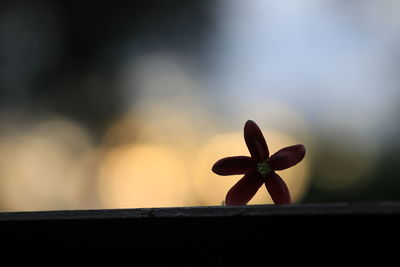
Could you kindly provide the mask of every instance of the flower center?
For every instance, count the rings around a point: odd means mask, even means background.
[[[273,171],[272,170],[266,162],[261,162],[260,163],[259,162],[257,166],[257,170],[264,178],[269,172]]]

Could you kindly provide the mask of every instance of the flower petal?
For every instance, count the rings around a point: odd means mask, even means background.
[[[274,170],[281,170],[286,169],[295,165],[301,161],[304,157],[306,152],[304,146],[300,144],[296,145],[295,145],[284,148],[278,151],[270,157],[269,162],[269,166]]]
[[[250,172],[237,182],[228,192],[225,201],[227,205],[245,205],[251,200],[258,190],[262,185],[264,181],[261,176],[258,172]]]
[[[274,172],[271,172],[266,176],[265,185],[271,197],[275,204],[289,204],[291,203],[291,199],[289,191],[286,184],[279,175]]]
[[[212,171],[217,174],[222,175],[231,175],[244,174],[254,170],[257,168],[257,162],[253,159],[251,157],[243,156],[237,156],[233,157],[229,157],[221,159],[214,164],[212,168]]]
[[[260,129],[257,124],[253,121],[252,120],[248,120],[245,125],[244,130],[244,135],[245,141],[250,153],[253,158],[259,161],[267,160],[269,156],[269,151],[264,137]]]

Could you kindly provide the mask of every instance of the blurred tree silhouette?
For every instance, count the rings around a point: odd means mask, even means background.
[[[143,51],[161,47],[188,56],[197,56],[193,51],[198,48],[206,34],[208,26],[212,20],[209,8],[211,1],[185,1],[181,0],[165,1],[158,0],[126,1],[76,1],[62,0],[58,1],[1,1],[0,6],[0,64],[0,109],[5,108],[53,112],[69,117],[82,123],[95,132],[102,131],[109,121],[125,108],[120,103],[120,96],[113,76],[117,67],[124,62],[130,50],[139,49]]]

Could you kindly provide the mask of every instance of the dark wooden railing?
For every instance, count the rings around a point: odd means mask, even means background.
[[[225,261],[228,254],[221,251],[242,251],[246,249],[261,248],[271,251],[275,248],[301,247],[311,240],[315,243],[327,241],[342,243],[341,246],[348,244],[352,240],[384,236],[395,238],[400,229],[400,202],[384,202],[380,203],[340,204],[299,204],[278,206],[270,205],[263,205],[232,207],[223,206],[131,209],[42,211],[34,212],[1,212],[0,217],[1,241],[7,244],[14,244],[18,249],[42,246],[48,248],[82,247],[89,248],[127,248],[144,256],[143,252],[155,253],[153,260],[163,251],[183,253],[187,255],[206,250],[203,254],[210,256],[212,261],[219,257]],[[214,254],[210,254],[211,247]]]

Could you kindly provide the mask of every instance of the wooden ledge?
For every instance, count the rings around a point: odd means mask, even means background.
[[[22,212],[0,212],[0,222],[23,221],[49,221],[90,220],[119,219],[123,220],[142,219],[149,218],[153,219],[158,218],[215,218],[244,217],[292,216],[323,216],[328,215],[332,216],[343,215],[400,215],[400,202],[381,202],[377,203],[357,203],[351,204],[345,203],[323,204],[305,204],[279,205],[260,205],[238,206],[212,206],[190,207],[152,208],[126,209],[75,210],[40,211]]]
[[[362,240],[366,237],[377,237],[390,236],[397,239],[400,210],[400,202],[382,202],[378,203],[360,203],[348,204],[344,203],[326,204],[300,204],[276,206],[272,205],[262,205],[231,207],[224,206],[124,209],[90,210],[39,211],[31,212],[0,212],[1,241],[9,244],[16,243],[19,248],[37,247],[39,243],[47,247],[102,247],[113,248],[122,247],[135,248],[145,252],[144,248],[151,248],[157,251],[171,251],[177,246],[189,253],[194,247],[209,248],[215,246],[219,248],[239,249],[244,244],[262,243],[266,247],[286,246],[286,242],[302,242],[313,237],[315,242],[322,242],[326,240],[342,242],[350,237]]]

